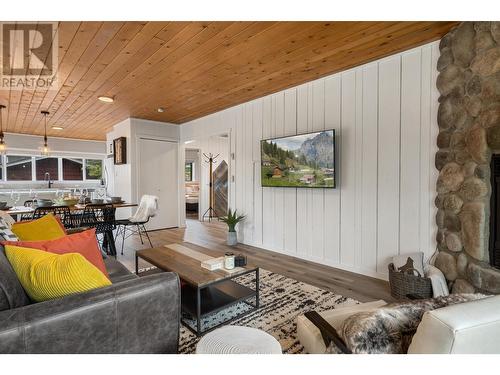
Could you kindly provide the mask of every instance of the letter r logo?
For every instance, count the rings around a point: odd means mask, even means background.
[[[55,54],[57,51],[58,45],[53,43],[56,30],[56,25],[53,23],[1,23],[1,38],[2,46],[1,51],[2,71],[2,75],[7,76],[34,76],[41,77],[53,75],[57,69],[57,59]]]

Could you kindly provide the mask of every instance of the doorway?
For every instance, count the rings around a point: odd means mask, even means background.
[[[229,196],[230,155],[230,142],[229,133],[214,135],[206,139],[201,143],[205,146],[201,148],[201,162],[202,166],[200,212],[200,218],[202,221],[209,220],[213,217],[221,217],[227,215]],[[212,158],[212,165],[210,165],[210,158]]]
[[[200,183],[201,172],[200,159],[200,150],[195,148],[186,148],[185,153],[184,179],[185,197],[185,202],[186,218],[193,219],[197,219],[199,216]]]
[[[231,194],[232,185],[231,172],[231,140],[230,131],[224,133],[213,135],[208,137],[189,140],[184,142],[185,146],[185,164],[184,177],[186,189],[185,193],[186,209],[186,219],[197,219],[201,221],[206,221],[227,215]],[[212,158],[212,170],[210,170],[210,155]]]

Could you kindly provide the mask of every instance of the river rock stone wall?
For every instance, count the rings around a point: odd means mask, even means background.
[[[500,293],[500,270],[489,266],[489,204],[491,188],[490,179],[490,163],[492,153],[500,153],[500,22],[463,22],[442,38],[440,45],[440,55],[437,65],[438,72],[437,87],[440,93],[438,116],[439,134],[437,139],[438,151],[435,158],[436,168],[440,171],[437,183],[437,192],[436,205],[438,209],[436,220],[438,228],[437,241],[439,252],[434,263],[444,274],[453,292],[470,292],[479,291],[491,293]]]

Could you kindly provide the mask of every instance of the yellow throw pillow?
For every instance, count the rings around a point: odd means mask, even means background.
[[[13,225],[11,229],[14,234],[22,241],[38,241],[58,239],[66,235],[65,231],[60,222],[52,213],[50,213],[40,218],[35,220],[24,222],[18,222]]]
[[[79,253],[56,254],[40,250],[17,246],[5,245],[5,251],[6,255],[23,287],[32,300],[39,302],[62,297],[73,294],[84,292],[106,286],[111,285],[109,279],[97,268],[88,261]]]

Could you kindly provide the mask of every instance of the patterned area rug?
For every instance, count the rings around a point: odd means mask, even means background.
[[[356,301],[287,277],[262,269],[260,269],[260,308],[232,322],[231,324],[258,328],[272,335],[280,342],[283,352],[289,354],[303,353],[303,349],[296,335],[296,317],[310,310],[322,311],[359,303]],[[224,321],[245,309],[249,308],[247,304],[242,303],[206,318],[203,323],[205,327],[209,327],[216,323]],[[199,338],[185,327],[181,326],[179,349],[179,353],[194,353]],[[240,277],[241,282],[252,288],[256,283],[252,274]]]

